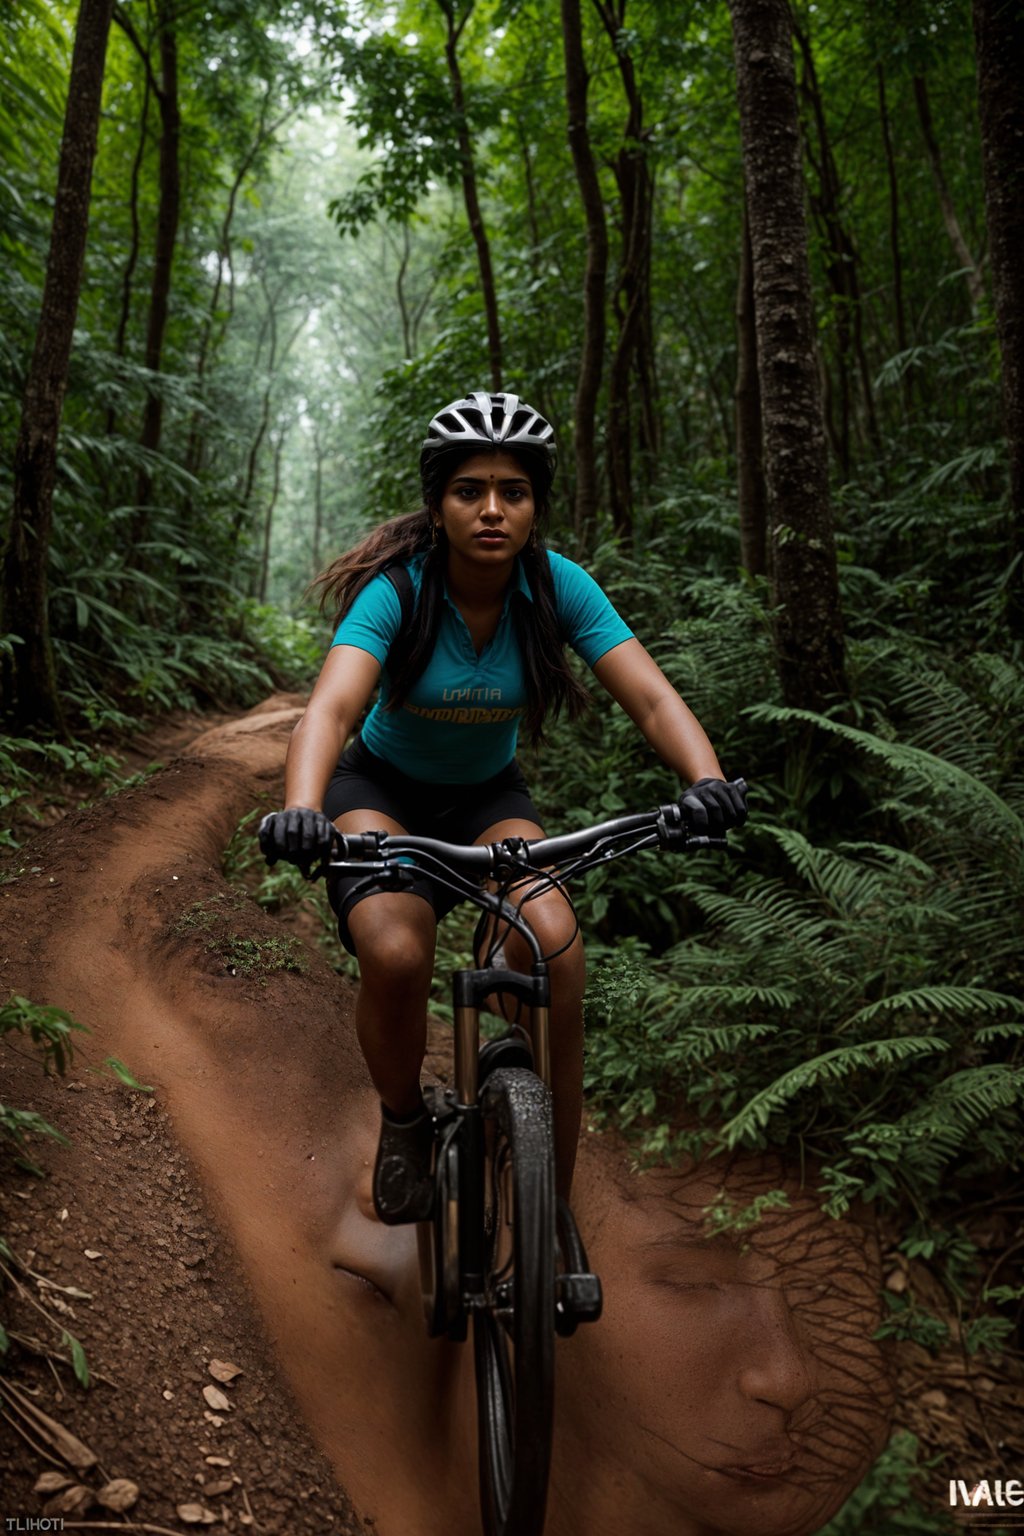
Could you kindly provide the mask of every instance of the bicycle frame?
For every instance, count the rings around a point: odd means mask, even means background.
[[[690,835],[678,803],[532,844],[514,837],[492,845],[464,847],[406,834],[339,834],[338,844],[348,858],[329,864],[337,872],[379,875],[379,889],[399,890],[411,871],[397,860],[410,854],[423,872],[483,909],[473,944],[478,967],[457,971],[453,977],[454,1085],[433,1100],[436,1134],[434,1216],[416,1229],[428,1332],[462,1342],[471,1316],[477,1388],[481,1511],[485,1536],[542,1536],[553,1428],[554,1340],[601,1316],[601,1294],[567,1201],[555,1199],[551,1093],[550,988],[546,957],[522,908],[547,888],[564,892],[567,878],[621,855],[648,847],[725,846],[725,840]],[[487,1085],[481,1081],[480,1009],[491,994],[510,995],[529,1008],[532,1067],[499,1049],[489,1063]],[[511,930],[527,943],[533,960],[530,975],[495,963]]]

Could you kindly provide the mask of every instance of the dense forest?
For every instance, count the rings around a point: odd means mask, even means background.
[[[1024,11],[1014,0],[560,0],[79,0],[12,0],[0,18],[0,665],[5,809],[27,808],[46,773],[101,777],[117,742],[163,711],[240,708],[313,678],[329,634],[305,594],[313,575],[375,521],[417,505],[416,452],[431,412],[471,388],[520,392],[555,424],[560,456],[550,542],[591,569],[709,730],[726,770],[751,784],[751,816],[730,859],[672,867],[661,883],[637,866],[597,875],[579,899],[596,977],[589,994],[587,1080],[592,1110],[637,1138],[638,1155],[664,1158],[718,1146],[779,1146],[815,1166],[834,1214],[868,1203],[941,1290],[888,1289],[886,1332],[932,1351],[956,1350],[994,1382],[1018,1380],[1024,1342],[1020,1277],[1024,789],[1019,751],[1024,690]],[[527,764],[552,830],[664,800],[666,775],[621,713],[597,701],[580,725],[557,724]],[[830,1531],[944,1530],[915,1500],[915,1445],[902,1438]],[[992,1442],[991,1475],[1013,1475],[1013,1445]]]

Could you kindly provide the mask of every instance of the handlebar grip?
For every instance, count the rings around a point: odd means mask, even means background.
[[[379,856],[379,841],[381,834],[376,831],[362,834],[337,834],[338,857],[343,860],[358,862],[374,859]]]

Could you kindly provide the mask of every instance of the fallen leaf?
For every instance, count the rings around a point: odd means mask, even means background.
[[[169,1389],[165,1389],[162,1394],[162,1397],[167,1401],[172,1401],[174,1398],[174,1393]]]
[[[217,1496],[233,1491],[235,1484],[231,1479],[227,1479],[206,1484],[203,1490],[206,1497]]]
[[[214,1359],[209,1362],[209,1373],[216,1380],[224,1384],[230,1384],[235,1378],[243,1373],[242,1369],[231,1363]]]
[[[206,1410],[204,1413],[204,1419],[210,1423],[213,1427],[217,1428],[222,1427],[225,1422],[223,1417]]]
[[[225,1468],[231,1466],[231,1460],[227,1457],[215,1455],[206,1455],[205,1460],[208,1465]]]
[[[176,1511],[178,1518],[187,1524],[199,1524],[206,1525],[216,1523],[217,1517],[214,1513],[198,1503],[185,1503],[177,1506]]]
[[[949,1400],[946,1394],[940,1389],[932,1389],[920,1394],[917,1400],[920,1405],[928,1407],[943,1408],[948,1406]]]
[[[6,1398],[9,1405],[19,1417],[31,1427],[37,1438],[41,1438],[78,1472],[83,1472],[94,1466],[98,1459],[96,1454],[62,1425],[39,1409],[24,1390],[5,1377],[0,1380],[0,1395]]]
[[[63,1208],[59,1215],[59,1219],[62,1223],[67,1220],[69,1215],[69,1212],[67,1208]]]
[[[139,1497],[139,1486],[129,1479],[119,1478],[108,1482],[99,1490],[96,1496],[97,1502],[105,1508],[118,1512],[123,1512],[133,1507]]]
[[[204,1398],[210,1408],[216,1412],[228,1412],[232,1408],[229,1399],[219,1388],[208,1385],[202,1389]]]
[[[75,1484],[48,1501],[43,1509],[44,1516],[84,1514],[95,1502],[95,1493],[93,1489],[83,1484]]]
[[[34,1492],[42,1494],[52,1494],[71,1486],[73,1480],[60,1472],[50,1471],[42,1472],[33,1487]]]
[[[84,1250],[84,1255],[87,1259],[94,1260],[101,1258],[103,1256],[101,1252],[94,1250],[86,1249],[88,1250]]]

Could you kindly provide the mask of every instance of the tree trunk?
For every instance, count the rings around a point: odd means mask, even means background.
[[[458,57],[458,43],[473,6],[471,2],[460,21],[456,24],[454,0],[437,0],[447,21],[446,57],[458,127],[457,134],[463,192],[468,221],[476,248],[487,327],[489,363],[492,389],[497,392],[502,389],[502,347],[496,291],[487,233],[479,201],[472,145],[466,116],[463,83]]]
[[[319,574],[321,567],[321,549],[323,529],[323,474],[324,450],[318,424],[314,422],[313,433],[315,468],[314,489],[314,517],[312,547],[312,556],[313,576]]]
[[[1024,98],[1020,89],[1024,64],[1024,9],[1018,0],[973,0],[986,214],[995,312],[1002,366],[1002,397],[1010,467],[1010,568],[1007,585],[1008,619],[1012,634],[1024,638],[1024,263]]]
[[[914,95],[923,136],[947,234],[966,281],[972,314],[976,318],[984,302],[984,283],[979,269],[967,245],[945,177],[939,145],[934,133],[926,80],[923,76],[915,76],[913,82]]]
[[[583,296],[583,335],[574,407],[575,494],[574,523],[577,538],[583,541],[596,522],[599,496],[596,439],[596,414],[601,382],[605,341],[605,292],[608,258],[608,242],[603,200],[590,141],[587,118],[588,77],[583,54],[580,0],[562,0],[561,10],[565,64],[569,143],[586,222],[586,265]]]
[[[180,213],[180,117],[177,70],[177,42],[168,0],[163,0],[158,10],[158,20],[161,73],[158,99],[161,121],[159,164],[159,198],[155,252],[144,366],[153,373],[160,372],[169,307],[173,261]],[[148,454],[156,454],[161,442],[163,403],[160,391],[151,387],[147,393],[139,445]],[[139,471],[136,493],[137,505],[131,541],[136,545],[145,538],[149,524],[148,506],[152,492],[152,471],[146,462]]]
[[[868,439],[877,456],[882,456],[882,443],[875,410],[872,382],[863,339],[863,308],[859,282],[859,253],[843,220],[841,208],[841,183],[832,147],[826,114],[809,35],[793,22],[793,30],[804,64],[801,88],[812,114],[818,146],[817,159],[811,151],[809,135],[807,141],[808,156],[816,173],[818,185],[810,200],[820,221],[826,245],[826,271],[832,291],[837,334],[841,417],[840,437],[844,478],[849,478],[851,468],[849,433],[850,415],[849,380],[851,355],[857,369]]]
[[[596,8],[614,48],[628,108],[622,143],[614,167],[619,194],[622,226],[622,246],[614,303],[619,332],[609,375],[607,446],[610,509],[614,530],[625,545],[632,541],[634,508],[632,461],[633,428],[632,411],[632,382],[635,374],[640,412],[640,443],[651,454],[657,443],[656,411],[653,397],[654,377],[653,347],[650,324],[650,274],[654,187],[644,143],[643,104],[631,56],[619,47],[625,24],[626,0],[595,0]]]
[[[49,626],[47,564],[51,537],[57,444],[86,251],[91,181],[99,128],[106,51],[114,0],[81,0],[77,20],[60,155],[51,235],[39,321],[25,389],[13,465],[13,509],[3,556],[2,629],[21,638],[3,664],[3,681],[8,711],[17,725],[42,724],[64,732],[63,715],[57,688]]]
[[[274,448],[272,489],[264,519],[261,559],[257,591],[258,600],[262,603],[266,603],[269,575],[269,567],[273,520],[280,491],[281,479],[281,464],[284,442],[287,435],[287,427],[282,427],[277,434]]]
[[[829,494],[827,454],[815,354],[791,20],[787,0],[728,0],[732,18],[746,192],[749,213],[766,478],[769,503],[773,596],[779,612],[776,624],[777,663],[784,697],[789,705],[819,710],[845,692],[842,622]]]
[[[223,339],[228,320],[222,321],[215,342],[214,335],[224,282],[225,270],[232,271],[231,229],[241,187],[261,148],[294,113],[295,109],[291,108],[268,127],[266,123],[267,110],[271,102],[271,89],[269,85],[261,108],[256,134],[233,179],[219,233],[217,255],[217,271],[201,332],[196,361],[195,390],[198,399],[203,400],[206,373],[211,353]],[[198,476],[202,468],[204,452],[201,411],[197,410],[192,413],[184,462],[189,474]],[[229,318],[233,304],[233,283],[229,290]]]
[[[889,197],[889,228],[893,283],[893,305],[897,350],[902,355],[908,350],[908,337],[905,314],[902,273],[903,269],[900,238],[900,211],[898,182],[883,66],[880,61],[876,67],[881,129],[886,161]],[[901,391],[905,411],[909,411],[911,404],[911,376],[904,366],[901,379]]]
[[[767,574],[767,498],[763,458],[761,404],[758,374],[753,277],[748,214],[744,208],[739,275],[736,304],[737,338],[737,371],[735,391],[735,424],[738,500],[742,567],[753,576]]]
[[[115,354],[122,359],[125,354],[128,324],[130,318],[133,280],[140,249],[140,226],[138,200],[140,175],[147,141],[150,94],[150,77],[148,71],[143,70],[143,97],[140,118],[139,139],[131,170],[129,197],[129,207],[131,226],[131,239],[122,279],[121,305],[115,342]],[[113,436],[117,426],[116,409],[112,404],[107,414],[106,431],[108,436]]]

